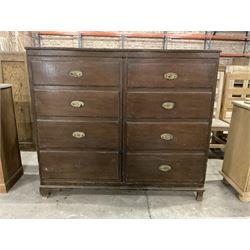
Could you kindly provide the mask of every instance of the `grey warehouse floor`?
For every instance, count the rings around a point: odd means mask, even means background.
[[[36,153],[32,152],[23,152],[21,153],[25,174],[9,192],[8,194],[0,194],[0,218],[93,218],[173,218],[216,218],[221,217],[246,218],[250,218],[250,204],[239,201],[236,192],[230,187],[224,185],[221,181],[221,177],[218,172],[222,166],[222,160],[210,159],[208,162],[207,180],[205,185],[206,191],[202,202],[196,202],[194,193],[190,192],[148,191],[122,191],[68,190],[54,193],[47,199],[43,199],[39,193],[39,181],[37,160]]]

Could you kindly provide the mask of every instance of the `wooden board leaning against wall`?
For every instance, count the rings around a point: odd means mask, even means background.
[[[31,114],[30,95],[26,60],[26,56],[25,52],[0,52],[0,82],[5,83],[11,83],[13,86],[13,94],[15,109],[16,118],[18,134],[18,138],[21,150],[32,150],[35,148],[32,133],[32,123]]]

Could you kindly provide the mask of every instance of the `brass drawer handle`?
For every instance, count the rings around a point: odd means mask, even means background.
[[[83,75],[84,74],[80,71],[76,70],[73,70],[69,72],[69,76],[76,78],[81,78]]]
[[[178,78],[178,74],[173,72],[169,72],[164,74],[164,79],[171,80],[177,79]]]
[[[85,137],[85,133],[84,132],[76,131],[72,133],[72,136],[78,139]]]
[[[167,110],[173,109],[175,105],[175,103],[173,102],[164,102],[162,105],[163,108]]]
[[[160,171],[164,172],[168,172],[173,169],[172,168],[170,165],[169,165],[160,165],[159,168]]]
[[[173,139],[175,137],[173,135],[168,133],[163,133],[165,134],[161,134],[160,137],[162,140],[167,140],[168,141]]]
[[[85,104],[84,102],[80,101],[72,101],[70,104],[72,107],[77,108],[83,107]]]

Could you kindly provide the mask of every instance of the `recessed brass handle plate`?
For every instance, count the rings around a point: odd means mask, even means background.
[[[162,108],[166,109],[167,110],[173,109],[175,105],[175,103],[173,102],[165,102],[162,104]]]
[[[160,165],[159,168],[160,171],[164,172],[168,172],[173,168],[169,165]]]
[[[75,138],[79,139],[85,137],[85,133],[84,132],[76,131],[72,133],[72,136]]]
[[[165,134],[161,134],[160,137],[162,140],[167,140],[168,141],[173,139],[174,137],[172,134],[168,133],[163,133]]]
[[[173,72],[169,72],[164,74],[164,79],[171,80],[177,79],[178,78],[178,74]]]
[[[77,70],[73,70],[69,72],[69,76],[72,77],[76,78],[80,78],[84,75],[83,74],[81,71]]]
[[[84,106],[86,104],[82,101],[73,101],[69,104],[73,107],[76,108],[80,108]]]

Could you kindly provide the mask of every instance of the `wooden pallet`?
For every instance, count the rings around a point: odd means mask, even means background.
[[[221,119],[227,122],[230,122],[232,114],[232,109],[233,107],[232,102],[235,101],[243,101],[248,97],[250,97],[250,66],[229,66],[226,68],[224,88],[222,100],[222,106],[220,114],[220,119]]]
[[[241,73],[239,72],[250,73],[250,66],[243,66],[229,65],[228,67],[227,65],[224,71],[227,73],[228,72],[234,73],[233,72]]]

